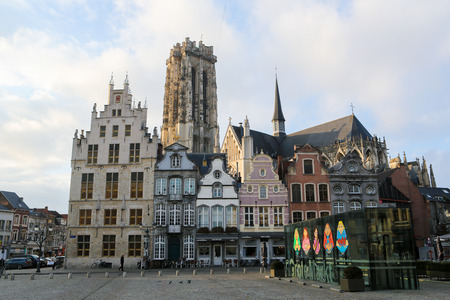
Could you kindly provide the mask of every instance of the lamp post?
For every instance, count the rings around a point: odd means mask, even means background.
[[[141,224],[139,226],[140,229],[145,232],[144,237],[144,267],[146,270],[150,267],[148,265],[149,251],[150,234],[150,230],[152,230],[153,231],[156,227],[156,223],[153,223],[151,227],[144,227],[141,222]]]
[[[39,226],[41,225],[36,224],[34,228],[35,234],[35,238],[34,242],[38,245],[39,249],[37,264],[37,268],[36,272],[40,272],[40,258],[42,254],[42,247],[47,239],[51,234],[53,227],[50,225],[44,225],[44,227]]]

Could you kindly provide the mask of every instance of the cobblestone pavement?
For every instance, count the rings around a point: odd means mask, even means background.
[[[79,269],[67,270],[57,270],[43,269],[38,276],[33,270],[8,270],[8,279],[0,278],[0,299],[134,299],[281,299],[449,299],[450,291],[450,282],[444,282],[421,280],[419,290],[370,291],[354,293],[340,293],[338,285],[324,284],[305,280],[305,286],[298,280],[267,278],[267,274],[261,274],[259,268],[249,268],[245,275],[242,268],[232,268],[229,275],[225,269],[214,269],[214,274],[210,276],[210,269],[199,269],[195,277],[191,269],[181,269],[178,277],[173,269],[162,269],[162,276],[158,276],[158,270],[147,270],[142,278],[140,271],[136,269],[126,272],[126,276],[114,269],[107,269],[83,270]],[[109,278],[105,278],[105,270],[109,272]],[[11,273],[15,273],[14,280],[11,280]],[[90,278],[87,277],[87,272],[91,272]],[[31,274],[35,274],[34,279],[31,279]],[[49,278],[52,271],[53,279]],[[68,278],[70,272],[73,278]]]

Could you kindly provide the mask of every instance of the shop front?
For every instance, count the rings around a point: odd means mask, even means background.
[[[284,232],[269,232],[259,233],[253,232],[251,233],[241,233],[240,244],[241,251],[240,256],[241,257],[240,264],[243,266],[269,266],[271,262],[275,260],[284,261],[285,259],[285,249]]]
[[[223,236],[219,234],[197,234],[197,259],[199,267],[210,266],[225,266],[229,267],[233,266],[237,266],[239,258],[238,255],[239,251],[238,250],[239,245],[238,242],[238,235],[229,235]]]

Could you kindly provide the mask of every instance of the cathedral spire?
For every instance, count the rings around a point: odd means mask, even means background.
[[[273,135],[279,137],[283,137],[286,135],[285,132],[285,119],[283,115],[280,98],[278,85],[277,76],[276,78],[275,97],[274,112],[272,121],[273,125]]]
[[[436,183],[434,174],[431,163],[430,165],[430,173],[431,183],[431,187],[435,188],[436,187]]]

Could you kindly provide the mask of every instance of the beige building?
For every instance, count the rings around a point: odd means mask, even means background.
[[[176,142],[187,147],[189,152],[198,153],[216,153],[220,151],[219,131],[217,123],[217,90],[215,68],[217,58],[213,53],[213,47],[204,45],[201,40],[197,47],[195,42],[187,38],[180,46],[179,42],[171,49],[169,58],[166,62],[167,66],[164,101],[163,122],[161,137],[164,148]]]
[[[147,108],[142,106],[140,102],[134,107],[127,77],[122,89],[114,89],[114,83],[111,77],[108,103],[103,111],[97,112],[95,103],[92,112],[90,131],[76,131],[73,140],[71,185],[70,190],[66,260],[67,267],[83,267],[91,265],[97,258],[118,266],[121,255],[125,255],[125,266],[135,265],[144,254],[144,234],[139,225],[150,226],[153,221],[153,195],[154,169],[160,140],[155,127],[153,134],[148,133],[146,121]]]

